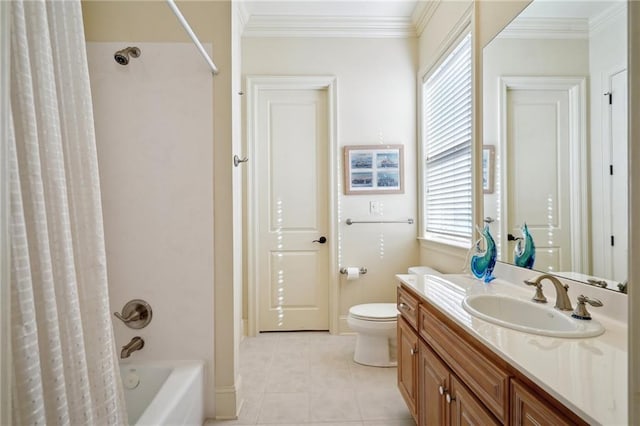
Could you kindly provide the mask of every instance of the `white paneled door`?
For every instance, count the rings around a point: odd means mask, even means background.
[[[509,89],[507,93],[507,188],[508,232],[520,237],[519,229],[525,221],[536,244],[536,258],[534,269],[544,271],[572,271],[571,210],[570,148],[569,137],[570,133],[569,112],[569,90]],[[510,262],[513,262],[513,250],[509,250]]]
[[[265,88],[257,92],[255,110],[255,145],[257,186],[253,192],[257,206],[257,270],[256,283],[258,295],[258,331],[329,330],[329,249],[327,241],[329,227],[328,158],[328,114],[327,89],[309,89]]]

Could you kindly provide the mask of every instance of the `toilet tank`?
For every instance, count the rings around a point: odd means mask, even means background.
[[[408,274],[423,275],[429,274],[434,275],[441,275],[441,273],[435,269],[427,266],[413,266],[408,268]]]

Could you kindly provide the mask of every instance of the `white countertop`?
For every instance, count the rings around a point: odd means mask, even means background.
[[[628,378],[627,355],[627,329],[625,324],[602,316],[597,318],[605,328],[605,333],[596,337],[575,339],[538,336],[495,325],[472,316],[463,309],[462,300],[469,294],[504,294],[529,301],[533,293],[498,278],[488,284],[466,275],[421,276],[395,275],[400,281],[466,330],[502,358],[590,424],[613,425],[627,425],[627,384]]]

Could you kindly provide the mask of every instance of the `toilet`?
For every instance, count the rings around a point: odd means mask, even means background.
[[[352,306],[349,310],[347,322],[351,330],[357,333],[354,361],[360,364],[378,367],[392,367],[397,365],[396,350],[396,331],[398,310],[395,303],[372,303]]]
[[[347,322],[351,330],[357,333],[354,361],[360,364],[379,367],[392,367],[397,365],[396,349],[397,345],[397,319],[398,311],[395,303],[370,303],[352,306],[349,310]],[[424,275],[428,274],[435,275],[442,275],[439,271],[427,266],[416,266],[408,268],[408,274]]]

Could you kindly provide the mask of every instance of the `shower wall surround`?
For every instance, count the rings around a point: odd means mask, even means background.
[[[143,298],[153,306],[154,320],[145,330],[132,330],[114,319],[116,342],[120,348],[137,333],[145,339],[145,347],[131,356],[139,361],[154,360],[205,359],[207,401],[213,401],[213,281],[213,183],[213,77],[191,43],[141,43],[133,40],[128,42],[88,43],[88,55],[93,99],[103,207],[111,308],[116,312],[130,299]],[[142,53],[124,67],[114,61],[114,53],[127,46],[138,46]]]

